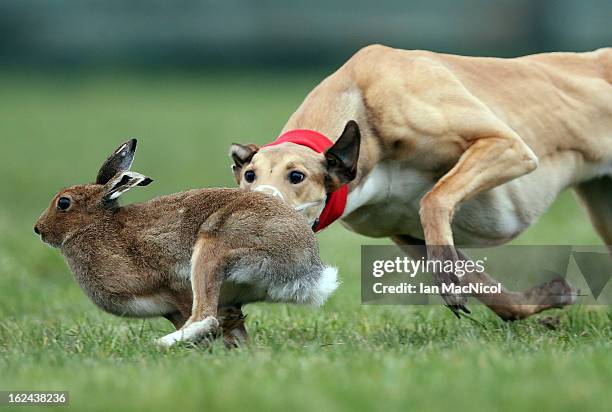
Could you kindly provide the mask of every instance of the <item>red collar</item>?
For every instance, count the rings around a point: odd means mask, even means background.
[[[335,143],[322,134],[312,130],[292,130],[283,134],[273,142],[265,145],[263,147],[275,146],[284,143],[292,143],[307,147],[318,153],[322,153]],[[328,194],[324,209],[312,228],[316,232],[320,231],[342,216],[346,206],[348,194],[348,185],[345,184],[335,191]]]

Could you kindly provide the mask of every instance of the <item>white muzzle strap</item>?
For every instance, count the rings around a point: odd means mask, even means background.
[[[313,202],[307,202],[299,205],[293,208],[297,211],[300,212],[301,212],[312,207],[318,206],[321,205],[322,201],[315,201]]]
[[[315,214],[313,218],[309,219],[309,224],[312,226],[317,222],[325,206],[324,200],[319,200],[321,201],[307,202],[299,205],[293,208],[299,213],[303,213],[307,210],[313,207],[319,207]]]
[[[254,189],[254,191],[260,192],[268,194],[278,198],[282,200],[284,200],[284,196],[282,194],[278,189],[271,185],[261,185]]]
[[[306,202],[301,204],[294,207],[294,210],[299,213],[303,213],[307,210],[313,207],[319,207],[314,217],[309,220],[309,224],[313,225],[315,221],[319,218],[325,206],[325,200],[318,200],[320,201]],[[271,185],[261,185],[253,190],[260,192],[276,197],[284,201],[284,197],[280,191],[275,187]]]

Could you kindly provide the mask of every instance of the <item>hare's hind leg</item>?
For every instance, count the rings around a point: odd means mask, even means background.
[[[193,252],[191,262],[191,280],[193,295],[192,313],[190,317],[180,330],[158,339],[157,343],[162,346],[168,347],[182,341],[191,342],[198,342],[207,338],[214,338],[219,330],[218,309],[219,297],[228,256],[230,251],[225,248],[219,243],[205,236],[201,236],[196,243]]]
[[[223,334],[223,339],[224,343],[227,348],[235,348],[248,341],[248,334],[244,322],[246,316],[243,314],[240,306],[232,306],[219,309],[219,317],[221,322],[221,326]]]
[[[175,328],[175,329],[179,330],[185,323],[187,319],[187,318],[183,316],[180,312],[174,312],[162,316],[172,323]]]

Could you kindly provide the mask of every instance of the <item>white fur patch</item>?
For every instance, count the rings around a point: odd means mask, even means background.
[[[139,317],[147,317],[158,316],[175,311],[176,309],[170,304],[157,296],[151,296],[149,297],[136,297],[127,302],[124,308],[125,314],[127,315]]]
[[[338,271],[335,267],[327,266],[323,271],[315,289],[312,294],[312,304],[318,306],[322,305],[337,288],[339,286],[339,282],[337,277]]]
[[[273,302],[286,302],[302,304],[308,304],[316,306],[321,306],[339,285],[337,277],[338,270],[333,267],[325,267],[321,273],[315,285],[300,279],[280,285],[270,285],[268,292],[268,299]]]
[[[233,270],[228,277],[228,281],[230,281],[239,284],[246,284],[250,283],[254,281],[254,270],[248,267],[246,268],[241,268]]]
[[[218,328],[219,324],[218,320],[211,316],[210,316],[200,321],[194,322],[181,329],[156,340],[156,344],[161,347],[166,348],[171,347],[179,342],[197,342],[202,339],[208,334]]]
[[[342,217],[345,217],[362,206],[376,202],[383,201],[388,197],[390,188],[391,174],[391,170],[389,166],[383,162],[374,167],[368,175],[363,183],[354,188],[349,194],[346,207]]]
[[[261,278],[261,273],[267,273],[269,269],[268,266],[269,261],[267,257],[259,260],[256,264],[252,264],[248,266],[239,266],[233,269],[227,280],[239,284],[259,284],[259,286],[265,286],[265,280]]]

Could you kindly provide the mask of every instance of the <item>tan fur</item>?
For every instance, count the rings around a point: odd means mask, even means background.
[[[244,171],[252,170],[257,172],[258,180],[266,182],[265,184],[284,188],[283,193],[284,200],[288,203],[295,206],[310,202],[324,202],[326,196],[325,183],[325,175],[319,158],[311,155],[313,151],[305,147],[288,143],[284,146],[294,146],[289,154],[285,152],[285,147],[272,146],[259,151],[269,156],[258,156],[251,161]],[[287,184],[287,177],[290,171],[298,171],[304,173],[309,184],[301,183],[297,185]],[[304,215],[310,221],[314,221],[316,208],[309,208]],[[251,186],[245,182],[246,189]]]
[[[509,59],[466,57],[414,50],[409,51],[374,45],[361,50],[311,92],[282,129],[313,129],[334,139],[349,120],[355,120],[360,126],[361,147],[356,178],[350,184],[349,206],[342,222],[355,232],[375,236],[389,236],[402,246],[426,241],[431,259],[440,259],[456,253],[436,245],[495,245],[511,240],[533,223],[550,205],[558,193],[567,187],[576,187],[586,203],[597,230],[608,245],[612,242],[612,49],[608,48],[586,53],[549,53]],[[259,164],[272,169],[267,175],[277,175],[274,185],[292,205],[320,196],[322,190],[321,177],[328,173],[323,155],[312,152],[306,153],[283,143],[273,151],[265,148],[251,154],[251,161],[242,167],[259,169]],[[280,178],[277,170],[301,155],[306,173],[317,177],[297,187]],[[511,295],[502,295],[507,298],[504,310],[488,305],[504,318],[522,318],[542,309],[522,308]],[[464,308],[465,298],[449,296],[444,298],[452,308]],[[264,176],[251,185],[240,180],[240,187],[250,188],[269,183]],[[368,184],[377,180],[390,183],[376,193]],[[458,281],[457,277],[445,278],[438,273],[439,281]]]
[[[73,186],[58,193],[36,224],[35,229],[48,244],[60,248],[79,284],[96,305],[108,312],[122,316],[165,316],[178,328],[186,328],[191,324],[210,318],[217,319],[219,310],[226,344],[235,345],[235,339],[247,337],[240,308],[245,303],[262,300],[278,300],[308,303],[311,288],[316,288],[321,273],[325,268],[320,262],[316,240],[305,220],[285,204],[262,194],[236,189],[199,189],[156,198],[147,202],[120,207],[116,200],[108,200],[115,184],[122,181],[121,176],[136,177],[129,185],[133,186],[149,178],[123,169],[132,164],[130,158],[114,173],[100,172],[100,176],[117,176],[106,183]],[[297,284],[302,289],[292,295],[271,298],[270,290],[285,285],[292,287]],[[71,199],[70,208],[59,210],[59,198]],[[211,330],[197,332],[198,339],[217,331]],[[118,162],[110,162],[112,168],[117,168]],[[238,272],[241,279],[231,279]],[[227,316],[227,323],[223,325],[223,316]],[[209,325],[219,324],[216,320]]]

